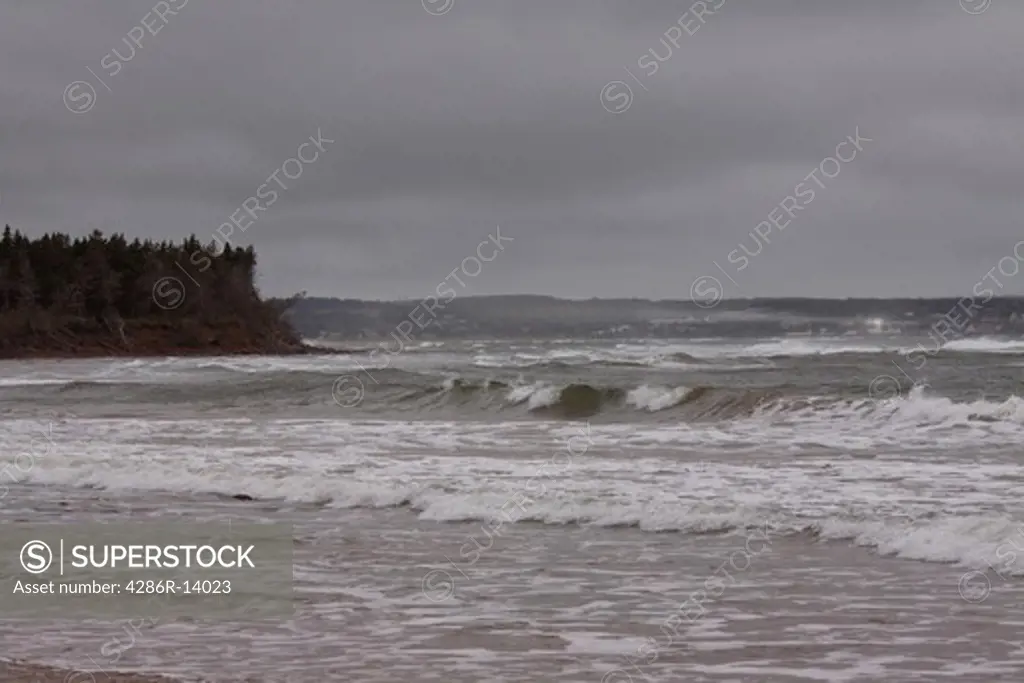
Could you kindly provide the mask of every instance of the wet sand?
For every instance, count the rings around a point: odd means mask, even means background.
[[[107,671],[159,672],[190,680],[308,683],[333,680],[477,683],[484,680],[507,682],[638,683],[655,681],[821,683],[866,681],[988,683],[1019,682],[1024,671],[1023,580],[990,575],[986,594],[961,593],[962,567],[881,557],[862,548],[803,536],[771,537],[757,531],[723,534],[642,533],[635,529],[519,524],[504,527],[489,539],[480,523],[440,524],[419,520],[407,510],[270,509],[244,504],[246,516],[288,517],[297,523],[295,616],[284,621],[256,623],[162,623],[140,634],[129,649],[104,659],[104,644],[121,634],[118,623],[0,622],[0,637],[10,655],[29,661],[44,661],[84,672],[65,679],[69,672],[9,667],[5,680],[79,683],[158,680],[110,676]],[[212,519],[241,507],[222,503],[162,499],[148,501],[170,514],[187,509],[196,517]],[[483,548],[467,557],[466,548]]]
[[[112,672],[108,674],[73,671],[24,662],[12,662],[0,661],[0,683],[173,683],[173,680],[164,677]]]

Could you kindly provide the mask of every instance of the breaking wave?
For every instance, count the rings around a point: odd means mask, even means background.
[[[942,348],[946,351],[969,353],[991,353],[1024,354],[1024,342],[986,337],[956,339],[945,344]]]
[[[460,378],[448,378],[439,384],[411,389],[381,397],[384,402],[411,403],[426,410],[455,406],[460,408],[520,412],[550,419],[578,419],[604,415],[642,419],[644,415],[664,420],[676,419],[680,421],[749,419],[780,420],[856,420],[925,427],[956,427],[980,423],[1007,422],[1024,425],[1024,400],[1014,395],[1002,401],[979,400],[958,402],[944,396],[927,394],[923,387],[914,387],[906,395],[884,400],[872,398],[866,389],[851,388],[846,396],[795,396],[787,387],[745,388],[714,386],[599,385],[588,383],[509,383],[493,380],[471,381]]]
[[[348,413],[405,414],[410,416],[454,413],[460,417],[499,413],[512,418],[574,419],[605,417],[612,420],[674,422],[739,420],[860,421],[932,428],[997,423],[1024,424],[1024,400],[1013,394],[1002,400],[958,400],[917,387],[883,401],[870,396],[871,387],[854,384],[842,387],[841,393],[829,393],[826,387],[818,387],[815,394],[788,384],[749,387],[708,384],[683,385],[608,378],[603,381],[558,381],[464,376],[456,372],[443,375],[382,369],[361,380],[365,392]],[[259,375],[246,372],[233,375],[231,381],[188,382],[105,379],[79,379],[64,381],[45,379],[8,380],[2,387],[2,405],[41,404],[48,408],[86,409],[94,404],[108,406],[113,413],[125,406],[177,405],[272,409],[279,410],[312,408],[337,414],[338,406],[331,396],[331,374],[292,370]]]
[[[764,503],[724,503],[695,498],[693,490],[666,497],[651,489],[636,497],[624,491],[602,497],[560,486],[554,478],[546,480],[544,490],[531,491],[530,502],[511,516],[503,516],[513,491],[499,491],[488,478],[468,478],[418,485],[401,476],[393,480],[357,481],[297,471],[271,476],[257,470],[210,476],[164,465],[158,477],[151,476],[152,464],[138,463],[109,467],[78,461],[55,468],[38,468],[29,474],[35,485],[61,485],[117,491],[161,491],[247,500],[279,500],[342,509],[408,509],[424,520],[445,523],[485,522],[500,518],[504,523],[609,528],[633,528],[650,533],[711,534],[745,533],[760,549],[782,538],[806,536],[826,542],[843,542],[868,548],[881,555],[928,562],[956,564],[993,571],[1003,576],[1024,576],[1024,528],[1019,521],[1001,514],[922,514],[916,518],[876,516],[866,518],[852,509],[864,494],[852,481],[847,492],[854,500],[810,500],[806,496],[787,499],[795,493],[781,478],[761,472],[762,486],[774,488],[778,499],[793,506],[789,511]],[[726,470],[709,470],[705,474],[726,476]]]

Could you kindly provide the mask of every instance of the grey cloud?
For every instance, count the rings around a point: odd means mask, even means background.
[[[727,286],[729,295],[936,295],[963,292],[1016,243],[1024,125],[1024,84],[1015,72],[1024,57],[1024,7],[1002,0],[973,17],[952,0],[875,1],[728,0],[649,77],[636,61],[652,47],[664,56],[663,36],[690,4],[657,0],[636,5],[603,0],[522,1],[458,0],[444,16],[430,16],[419,1],[305,0],[293,6],[237,0],[191,0],[112,77],[100,62],[145,16],[148,7],[124,0],[44,1],[0,5],[0,58],[5,66],[0,117],[0,220],[35,234],[50,230],[83,232],[95,226],[158,239],[210,235],[318,128],[336,141],[252,227],[234,237],[258,247],[263,292],[378,297],[416,296],[433,288],[498,223],[517,242],[472,282],[472,293],[538,292],[572,296],[686,297],[694,277],[711,274],[792,189],[856,127],[873,140],[805,211]],[[61,98],[66,85],[80,79],[96,87],[96,107],[82,114],[69,113]],[[635,98],[626,112],[611,114],[601,106],[600,89],[614,79],[630,84]]]

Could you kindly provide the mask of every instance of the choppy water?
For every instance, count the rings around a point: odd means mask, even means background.
[[[297,531],[297,616],[282,624],[163,624],[112,663],[97,652],[116,625],[2,625],[6,653],[83,668],[116,666],[227,680],[621,681],[634,680],[753,681],[1012,681],[1024,673],[1020,610],[1024,578],[1024,514],[1020,446],[1024,432],[1024,342],[1008,337],[963,338],[935,351],[927,338],[863,333],[839,337],[429,342],[386,353],[289,357],[44,361],[0,364],[6,494],[0,504],[5,521],[182,515],[211,520],[230,515],[295,523]],[[685,603],[693,620],[666,630],[663,623]],[[726,561],[733,562],[729,582],[711,578]]]

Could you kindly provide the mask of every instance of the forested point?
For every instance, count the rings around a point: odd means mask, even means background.
[[[290,353],[304,350],[299,336],[281,317],[289,301],[271,303],[261,300],[255,284],[257,258],[253,249],[227,247],[216,256],[193,235],[181,243],[128,240],[120,233],[105,237],[99,230],[82,239],[54,232],[32,240],[7,226],[0,241],[0,357],[223,354],[232,353]]]

